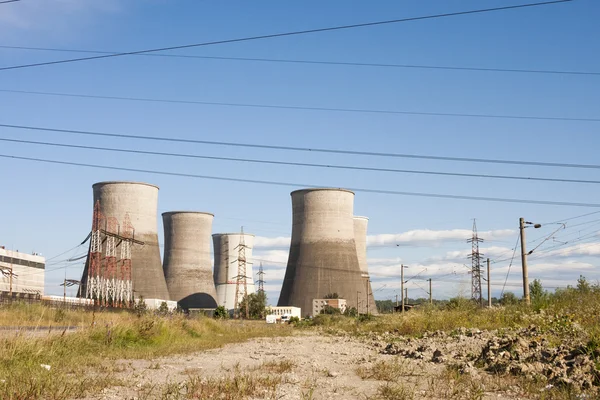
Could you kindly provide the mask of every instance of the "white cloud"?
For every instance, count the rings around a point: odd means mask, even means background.
[[[256,269],[261,262],[265,266],[280,268],[284,268],[287,264],[289,251],[285,250],[279,250],[276,249],[272,250],[253,251],[252,261]]]
[[[290,241],[291,241],[290,237],[277,237],[273,238],[258,236],[256,236],[254,240],[254,248],[290,248]]]
[[[431,230],[426,229],[422,230],[413,230],[402,233],[394,234],[387,234],[371,235],[367,237],[367,246],[381,246],[395,244],[403,245],[404,244],[416,244],[437,242],[458,241],[465,241],[472,236],[472,231],[463,229],[445,230]],[[488,240],[494,240],[499,238],[503,238],[514,235],[516,231],[508,229],[498,230],[479,232],[479,237]]]

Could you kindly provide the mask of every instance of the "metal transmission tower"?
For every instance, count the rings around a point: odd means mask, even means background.
[[[483,305],[483,300],[481,286],[481,260],[483,255],[479,250],[479,243],[483,242],[484,240],[478,237],[476,222],[474,218],[473,225],[473,233],[472,238],[467,240],[467,242],[472,244],[472,251],[469,257],[472,261],[472,268],[471,272],[472,278],[472,299],[481,305]]]
[[[235,276],[236,282],[236,288],[234,304],[234,314],[235,318],[239,318],[240,314],[240,306],[239,302],[245,298],[246,298],[245,307],[245,311],[246,319],[249,319],[249,303],[248,298],[246,268],[247,262],[245,252],[246,248],[249,248],[245,244],[243,229],[242,226],[241,231],[239,245],[237,246],[238,252],[238,260],[237,258],[238,268],[237,275]]]
[[[260,293],[264,293],[264,282],[265,284],[264,277],[264,272],[262,262],[260,263],[259,272],[256,274],[259,276],[259,280],[257,282],[259,286],[258,291]]]
[[[117,219],[113,217],[106,217],[106,231],[111,235],[107,235],[105,241],[105,262],[106,262],[101,279],[101,283],[102,301],[105,306],[116,306],[116,286],[117,262],[116,253],[117,241],[115,236],[118,234],[119,226]]]
[[[132,272],[131,250],[134,231],[128,212],[126,213],[123,222],[121,235],[122,235],[120,260],[121,259],[120,279],[118,291],[118,300],[120,304],[128,308],[132,307],[133,301]]]
[[[102,242],[102,236],[101,234],[104,218],[100,210],[100,204],[98,200],[94,207],[93,220],[91,236],[91,242],[89,258],[89,265],[86,289],[86,298],[93,299],[98,306],[101,296],[101,264]]]

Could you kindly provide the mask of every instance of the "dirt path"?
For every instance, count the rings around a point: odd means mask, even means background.
[[[266,377],[281,380],[272,385],[257,383],[258,389],[247,397],[228,397],[235,399],[240,398],[307,399],[463,399],[515,399],[520,397],[509,393],[510,387],[498,391],[498,385],[490,385],[493,391],[487,392],[475,381],[452,376],[445,365],[433,363],[422,359],[412,359],[397,355],[382,354],[382,348],[371,341],[336,336],[320,335],[311,332],[290,337],[252,340],[244,343],[228,345],[222,348],[193,354],[173,356],[151,360],[120,361],[122,371],[117,374],[123,385],[106,389],[93,399],[183,399],[189,388],[184,385],[195,375],[201,380],[220,379],[229,377],[252,376],[252,383]],[[205,393],[203,387],[195,386],[196,393]],[[222,389],[221,395],[232,389],[225,385]]]

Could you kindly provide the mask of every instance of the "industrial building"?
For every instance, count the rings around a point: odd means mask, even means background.
[[[147,183],[111,181],[93,184],[93,196],[94,214],[90,244],[90,255],[88,256],[81,281],[79,296],[98,299],[107,296],[105,289],[109,292],[121,287],[121,292],[127,294],[127,285],[132,284],[132,292],[135,298],[161,299],[170,300],[162,267],[157,233],[158,187]],[[117,254],[117,248],[122,252],[124,254]],[[117,255],[122,259],[117,262]]]
[[[208,213],[179,211],[162,213],[165,243],[163,268],[170,299],[177,302],[184,309],[213,309],[217,307],[217,297],[213,275],[210,251],[213,214]]]
[[[360,268],[364,291],[362,297],[359,293],[359,301],[358,312],[362,314],[378,314],[369,276],[367,258],[367,235],[368,217],[354,216],[354,224],[355,240],[358,260]]]
[[[21,253],[17,251],[6,250],[4,246],[0,246],[0,293],[3,297],[34,298],[44,295],[45,264],[45,258],[35,253],[31,254]]]
[[[313,299],[322,299],[335,292],[340,298],[347,298],[347,307],[357,307],[357,293],[366,292],[358,259],[355,241],[353,204],[354,200],[354,193],[343,189],[323,188],[321,189],[305,189],[292,192],[293,222],[290,253],[280,296],[277,306],[295,306],[309,312],[313,312]]]
[[[345,299],[313,299],[312,316],[317,315],[321,313],[324,308],[329,307],[334,308],[339,309],[341,313],[345,312],[347,308],[347,303]]]
[[[254,243],[254,235],[243,233],[221,233],[212,235],[213,239],[214,263],[214,281],[216,288],[218,306],[223,306],[230,311],[234,310],[238,276],[244,281],[244,274],[240,275],[239,271],[240,261],[240,251],[243,245],[243,251],[245,259],[245,278],[247,295],[255,293],[255,288],[253,276],[252,259],[252,250]],[[238,295],[238,304],[243,298],[243,288],[240,288],[241,292]]]
[[[280,319],[280,317],[285,316],[295,317],[302,318],[301,309],[297,307],[286,306],[284,307],[267,307],[267,315],[274,315]]]

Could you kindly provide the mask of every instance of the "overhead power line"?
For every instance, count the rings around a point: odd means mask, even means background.
[[[4,138],[0,137],[0,141],[24,144],[30,144],[56,147],[103,151],[135,154],[152,155],[187,158],[239,162],[307,167],[368,171],[373,172],[379,172],[447,176],[477,178],[483,178],[550,182],[569,183],[600,184],[600,180],[587,180],[517,176],[503,175],[475,174],[433,171],[367,167],[344,165],[324,164],[282,161],[259,159],[248,159],[242,158],[213,156],[152,151],[130,149],[112,148],[93,146],[46,142]]]
[[[600,169],[600,165],[596,164],[580,164],[530,161],[517,160],[484,159],[474,158],[422,155],[395,153],[371,152],[346,150],[270,145],[232,142],[214,141],[166,137],[159,137],[139,135],[135,135],[67,129],[11,124],[0,124],[0,127],[16,129],[61,133],[89,136],[108,137],[142,140],[172,142],[194,144],[238,147],[267,149],[272,150],[340,154],[380,157],[437,160],[442,161],[483,163],[553,167],[592,169]]]
[[[114,170],[170,176],[175,176],[191,178],[235,182],[269,185],[292,187],[313,188],[324,188],[329,186],[314,185],[310,184],[275,181],[270,181],[227,177],[223,177],[173,172],[111,166],[43,159],[39,158],[17,156],[8,154],[0,154],[1,158],[15,159],[43,163]],[[546,205],[559,206],[572,206],[581,207],[600,208],[600,203],[587,203],[555,201],[488,197],[427,193],[387,190],[346,187],[345,189],[357,192],[407,196],[438,198],[460,200],[471,200],[480,201]]]
[[[554,1],[549,1],[483,9],[469,10],[456,12],[422,16],[390,20],[346,25],[279,33],[238,38],[181,45],[126,52],[111,54],[107,54],[62,60],[25,64],[0,68],[0,71],[4,70],[8,70],[78,62],[117,57],[141,54],[206,46],[222,44],[252,41],[281,37],[285,37],[342,30],[399,23],[413,21],[440,18],[463,15],[483,13],[532,7],[571,2],[573,0],[556,0]]]
[[[251,62],[291,64],[343,66],[354,67],[371,67],[376,68],[441,70],[460,71],[483,72],[519,73],[538,74],[563,75],[596,76],[600,76],[600,72],[590,71],[576,71],[544,69],[506,68],[462,66],[436,65],[412,64],[382,63],[337,61],[323,60],[289,59],[246,57],[189,55],[183,54],[166,54],[144,53],[135,55],[138,56],[168,58],[191,59],[217,60]],[[36,51],[63,52],[91,54],[120,54],[116,51],[106,51],[75,49],[54,48],[19,46],[0,45],[0,49],[6,49]]]
[[[431,112],[423,111],[395,110],[374,109],[344,108],[288,105],[276,104],[245,103],[229,102],[218,102],[154,98],[123,96],[105,96],[99,95],[56,92],[30,91],[24,90],[0,89],[0,92],[11,93],[66,97],[96,99],[145,102],[154,103],[181,104],[229,107],[252,108],[274,109],[331,112],[397,115],[432,116],[445,117],[475,118],[496,119],[535,120],[566,121],[593,122],[600,122],[600,118],[575,117],[528,115],[490,114],[464,113]]]
[[[22,0],[3,0],[5,1],[0,1],[0,4],[4,4],[9,3],[18,2]]]

